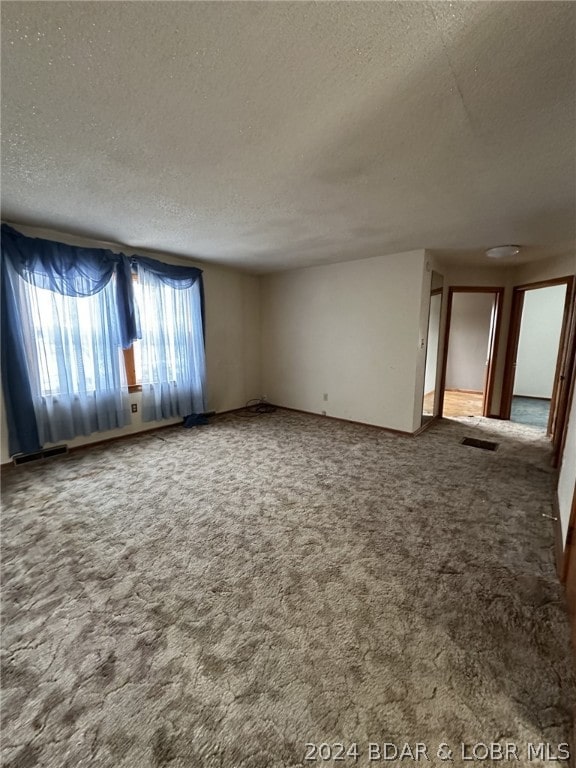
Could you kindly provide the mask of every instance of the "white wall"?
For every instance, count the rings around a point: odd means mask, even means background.
[[[491,293],[457,293],[453,294],[448,351],[446,382],[446,389],[461,390],[483,391],[485,381],[491,314],[495,295]]]
[[[575,490],[576,476],[576,396],[574,396],[572,402],[568,423],[566,440],[564,452],[560,469],[558,485],[558,502],[560,513],[562,536],[565,545],[570,519],[572,499]]]
[[[514,268],[514,285],[520,285],[573,275],[576,273],[576,256],[574,252],[520,265]]]
[[[203,270],[206,311],[206,350],[208,409],[219,412],[242,407],[250,399],[261,395],[260,294],[260,278],[230,269],[199,263],[165,254],[146,251],[147,255],[165,262],[197,266]],[[136,393],[130,396],[132,402],[138,404],[138,412],[132,415],[131,424],[123,429],[95,433],[68,441],[68,445],[72,447],[173,423],[179,423],[181,419],[142,423],[140,416],[140,394]],[[49,230],[19,226],[15,228],[27,235],[46,238],[72,244],[105,247],[131,255],[142,251],[117,247]],[[4,401],[1,397],[0,459],[2,463],[9,461]]]
[[[551,398],[557,361],[566,293],[566,284],[525,291],[513,393],[520,396]]]
[[[372,424],[409,432],[420,426],[425,349],[420,349],[420,339],[425,338],[430,280],[430,272],[426,271],[424,251],[416,251],[370,259],[289,271],[265,276],[262,283],[262,301],[263,387],[268,399],[279,405]]]

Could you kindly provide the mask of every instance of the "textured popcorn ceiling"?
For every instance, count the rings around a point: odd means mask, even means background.
[[[465,252],[469,261],[481,249],[503,243],[523,243],[525,259],[565,250],[575,238],[575,4],[541,2],[287,2],[3,2],[2,11],[3,218],[259,271],[351,259],[421,248]]]

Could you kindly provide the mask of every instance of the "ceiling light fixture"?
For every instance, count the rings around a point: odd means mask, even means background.
[[[499,259],[511,257],[519,253],[520,247],[516,245],[503,245],[487,249],[485,253],[487,257],[495,259]]]

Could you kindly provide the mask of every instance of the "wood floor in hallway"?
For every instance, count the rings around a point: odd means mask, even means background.
[[[443,416],[447,417],[466,416],[482,416],[483,392],[468,392],[453,390],[446,390],[444,398]],[[434,399],[434,393],[429,393],[424,400],[424,411],[431,413]]]

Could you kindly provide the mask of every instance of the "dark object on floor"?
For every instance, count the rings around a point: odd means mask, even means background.
[[[516,396],[513,397],[510,420],[514,422],[539,427],[546,429],[548,424],[550,405],[550,399]]]
[[[471,438],[465,437],[461,442],[461,444],[486,450],[493,451],[497,449],[499,444],[494,442]]]
[[[188,428],[205,425],[208,424],[208,417],[204,414],[196,414],[194,413],[184,417],[182,425],[183,427]]]
[[[276,411],[276,407],[268,402],[263,398],[255,398],[254,400],[249,400],[246,404],[244,413],[255,415],[263,414],[268,413],[272,413]]]

